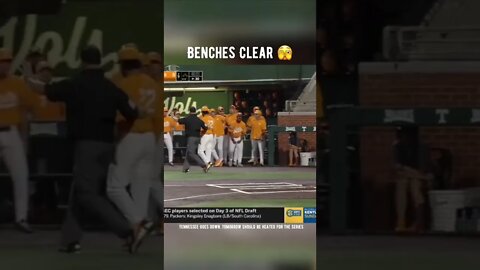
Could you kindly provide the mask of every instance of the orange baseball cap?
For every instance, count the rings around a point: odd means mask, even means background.
[[[129,48],[133,48],[138,49],[138,46],[134,43],[125,43],[127,44],[123,44],[121,47],[121,49]]]
[[[118,55],[119,61],[136,60],[141,61],[142,59],[141,54],[138,50],[138,49],[131,47],[126,47],[119,50]]]
[[[262,113],[260,110],[255,110],[254,113],[256,115],[260,115],[261,117]]]
[[[4,48],[0,48],[0,61],[9,61],[13,60],[13,56],[11,51],[8,49]]]
[[[201,109],[202,112],[210,112],[209,108],[206,106],[202,106]]]

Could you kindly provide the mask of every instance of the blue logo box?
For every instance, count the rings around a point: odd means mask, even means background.
[[[316,208],[304,208],[304,223],[316,223]]]

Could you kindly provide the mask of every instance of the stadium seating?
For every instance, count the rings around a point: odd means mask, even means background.
[[[480,1],[474,0],[439,0],[426,15],[421,25],[408,27],[386,27],[384,30],[384,56],[388,59],[415,60],[480,60],[480,18],[477,13],[480,8]]]
[[[439,0],[432,10],[425,22],[429,27],[445,27],[449,28],[456,27],[480,27],[480,17],[478,16],[478,12],[480,9],[480,1],[476,0]]]
[[[317,87],[316,80],[316,73],[314,73],[308,84],[305,86],[297,100],[286,100],[286,111],[303,112],[312,112],[316,111],[316,91]]]

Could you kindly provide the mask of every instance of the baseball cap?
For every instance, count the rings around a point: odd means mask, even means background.
[[[219,111],[224,111],[224,108],[221,106],[220,106],[216,109]]]
[[[253,106],[253,110],[255,113],[255,111],[260,109],[259,106],[255,106],[254,108]]]
[[[210,113],[215,113],[216,111],[213,107],[211,110],[210,108]]]
[[[168,112],[170,110],[166,107],[164,107],[164,112]]]
[[[161,63],[162,61],[161,55],[159,53],[155,52],[152,51],[147,54],[148,62],[151,63]]]
[[[0,61],[9,61],[13,60],[13,56],[11,51],[8,49],[4,48],[0,48]]]
[[[118,57],[119,61],[121,61],[136,60],[141,61],[141,54],[138,50],[138,49],[131,47],[127,47],[120,49],[118,53]]]
[[[262,112],[259,110],[255,110],[254,113],[256,115],[262,115]]]
[[[192,106],[189,108],[189,112],[192,113],[196,113],[197,110],[196,107]]]
[[[210,111],[208,107],[206,106],[202,106],[201,109],[202,112],[209,112]]]
[[[101,64],[101,60],[102,56],[100,51],[97,47],[93,45],[89,45],[89,46],[82,50],[81,54],[81,58],[82,62],[89,64],[97,65]]]

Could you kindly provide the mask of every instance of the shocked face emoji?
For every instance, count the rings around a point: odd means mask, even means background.
[[[291,48],[290,47],[286,45],[283,45],[279,47],[278,52],[278,56],[279,60],[286,61],[290,61],[292,58],[293,53]]]

